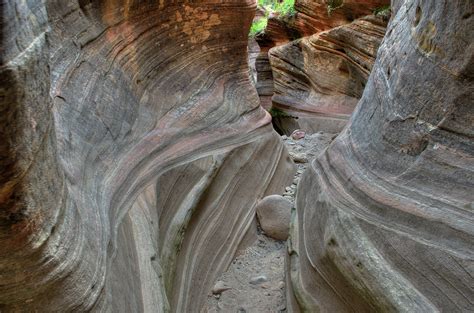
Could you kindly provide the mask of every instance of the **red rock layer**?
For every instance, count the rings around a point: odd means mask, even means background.
[[[364,16],[371,15],[375,10],[390,4],[390,1],[384,0],[295,0],[295,8],[298,13],[296,24],[298,29],[301,29],[304,34],[308,35],[327,30],[336,27],[344,25]]]
[[[269,106],[269,94],[274,94],[272,99],[274,107],[289,116],[298,117],[298,120],[289,118],[278,118],[274,120],[281,130],[289,134],[295,129],[302,128],[312,131],[321,131],[338,132],[344,127],[364,87],[386,27],[384,17],[374,18],[373,12],[390,4],[389,0],[350,1],[302,0],[295,3],[296,14],[288,17],[271,16],[264,34],[256,38],[263,51],[259,57],[261,65],[258,71],[257,87],[262,103],[265,107]]]
[[[384,36],[386,24],[383,19],[371,16],[356,20],[352,23],[294,41],[271,49],[269,53],[273,74],[274,84],[273,107],[277,108],[298,119],[285,119],[280,121],[282,128],[289,132],[299,128],[314,132],[322,130],[332,132],[338,132],[343,128],[362,94],[376,56],[378,48]]]

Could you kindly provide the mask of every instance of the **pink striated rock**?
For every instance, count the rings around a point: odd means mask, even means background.
[[[304,131],[298,129],[292,132],[294,133],[291,134],[291,138],[295,140],[298,140],[304,138],[306,134]]]
[[[271,126],[271,119],[261,106],[249,75],[247,56],[248,32],[256,9],[252,1],[236,0],[162,1],[2,0],[0,71],[0,312],[200,312],[220,273],[225,270],[244,241],[250,241],[256,232],[255,204],[260,197],[281,192],[293,178],[293,165],[283,144]]]

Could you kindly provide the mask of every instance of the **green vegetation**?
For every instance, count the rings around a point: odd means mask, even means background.
[[[273,118],[296,118],[288,114],[282,110],[281,109],[272,107],[268,111],[272,117]]]
[[[385,20],[388,20],[390,17],[391,13],[391,9],[390,5],[386,5],[375,9],[373,12],[374,15],[377,16],[381,17]]]
[[[341,8],[344,4],[344,1],[342,0],[326,0],[327,10],[329,17],[331,14],[331,13],[337,9]]]
[[[296,14],[295,7],[294,9],[295,0],[283,0],[282,2],[278,2],[278,0],[274,1],[272,1],[273,3],[271,7],[271,10],[276,13],[280,16],[282,17],[287,16],[292,16]]]
[[[261,17],[261,18],[253,22],[251,26],[249,35],[250,37],[254,37],[259,33],[263,31],[266,27],[267,26],[268,18],[266,15],[265,17]]]
[[[258,0],[258,5],[265,9],[266,15],[255,21],[253,23],[250,30],[249,36],[254,37],[265,29],[267,25],[269,13],[273,13],[277,15],[282,18],[294,16],[296,13],[294,6],[296,0],[284,0],[280,2],[279,0]]]

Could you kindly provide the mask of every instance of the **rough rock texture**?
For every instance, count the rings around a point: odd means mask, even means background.
[[[300,181],[296,201],[297,212],[292,227],[288,261],[288,306],[290,311],[328,312],[469,312],[473,309],[474,229],[474,132],[473,33],[472,2],[468,0],[394,1],[392,19],[365,91],[347,127],[323,154],[312,163]]]
[[[278,192],[292,179],[292,165],[279,137],[272,132],[269,115],[259,107],[257,95],[251,85],[246,55],[247,36],[254,9],[253,1],[83,1],[7,1],[2,2],[0,91],[0,311],[63,311],[160,312],[164,311],[193,312],[201,308],[218,275],[227,267],[243,239],[254,224],[255,204],[260,197]]]
[[[256,206],[256,210],[260,225],[267,236],[271,237],[278,240],[286,240],[288,236],[292,205],[290,201],[279,195],[271,195],[262,199]]]
[[[281,129],[285,129],[287,133],[299,128],[314,132],[318,131],[339,132],[345,125],[362,94],[367,80],[375,60],[376,54],[385,32],[386,23],[381,17],[368,16],[348,24],[273,48],[268,52],[273,73],[274,87],[273,106],[298,119],[282,119],[279,123]]]
[[[295,8],[298,13],[293,27],[298,28],[300,32],[306,35],[310,35],[349,23],[364,16],[372,14],[375,10],[391,3],[389,0],[295,0]]]

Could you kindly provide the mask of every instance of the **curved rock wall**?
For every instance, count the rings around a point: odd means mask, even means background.
[[[473,25],[471,0],[446,1],[393,1],[394,14],[363,96],[351,118],[349,125],[303,175],[297,195],[297,213],[293,222],[288,269],[293,298],[289,298],[290,310],[311,312],[467,312],[473,309],[474,227],[474,180],[473,101],[474,97],[472,33]]]
[[[198,311],[217,275],[227,266],[253,222],[255,201],[267,194],[278,192],[292,177],[292,165],[278,137],[271,129],[269,116],[259,106],[257,94],[251,84],[246,56],[247,36],[254,9],[253,1],[83,1],[11,1],[1,4],[5,18],[2,24],[0,130],[0,282],[0,311],[166,311],[187,312]]]
[[[344,127],[361,96],[376,57],[377,51],[385,33],[386,22],[381,18],[373,16],[369,16],[355,20],[350,24],[338,27],[273,48],[269,51],[269,55],[273,76],[274,94],[272,98],[273,107],[277,108],[298,119],[281,119],[280,128],[290,132],[298,128],[313,132],[324,130],[328,132],[339,132]]]
[[[275,128],[289,135],[297,128],[312,132],[323,131],[335,133],[341,131],[361,96],[375,59],[377,50],[384,36],[389,12],[389,0],[352,1],[348,0],[296,0],[295,5],[295,14],[291,16],[270,15],[265,32],[256,38],[262,49],[259,60],[257,87],[264,108],[272,107],[283,115],[274,119]],[[383,8],[385,13],[375,16],[375,12]]]
[[[390,4],[390,1],[386,0],[295,0],[295,8],[298,13],[297,23],[299,29],[307,35],[309,35],[347,24],[361,17],[373,14],[374,10]]]

